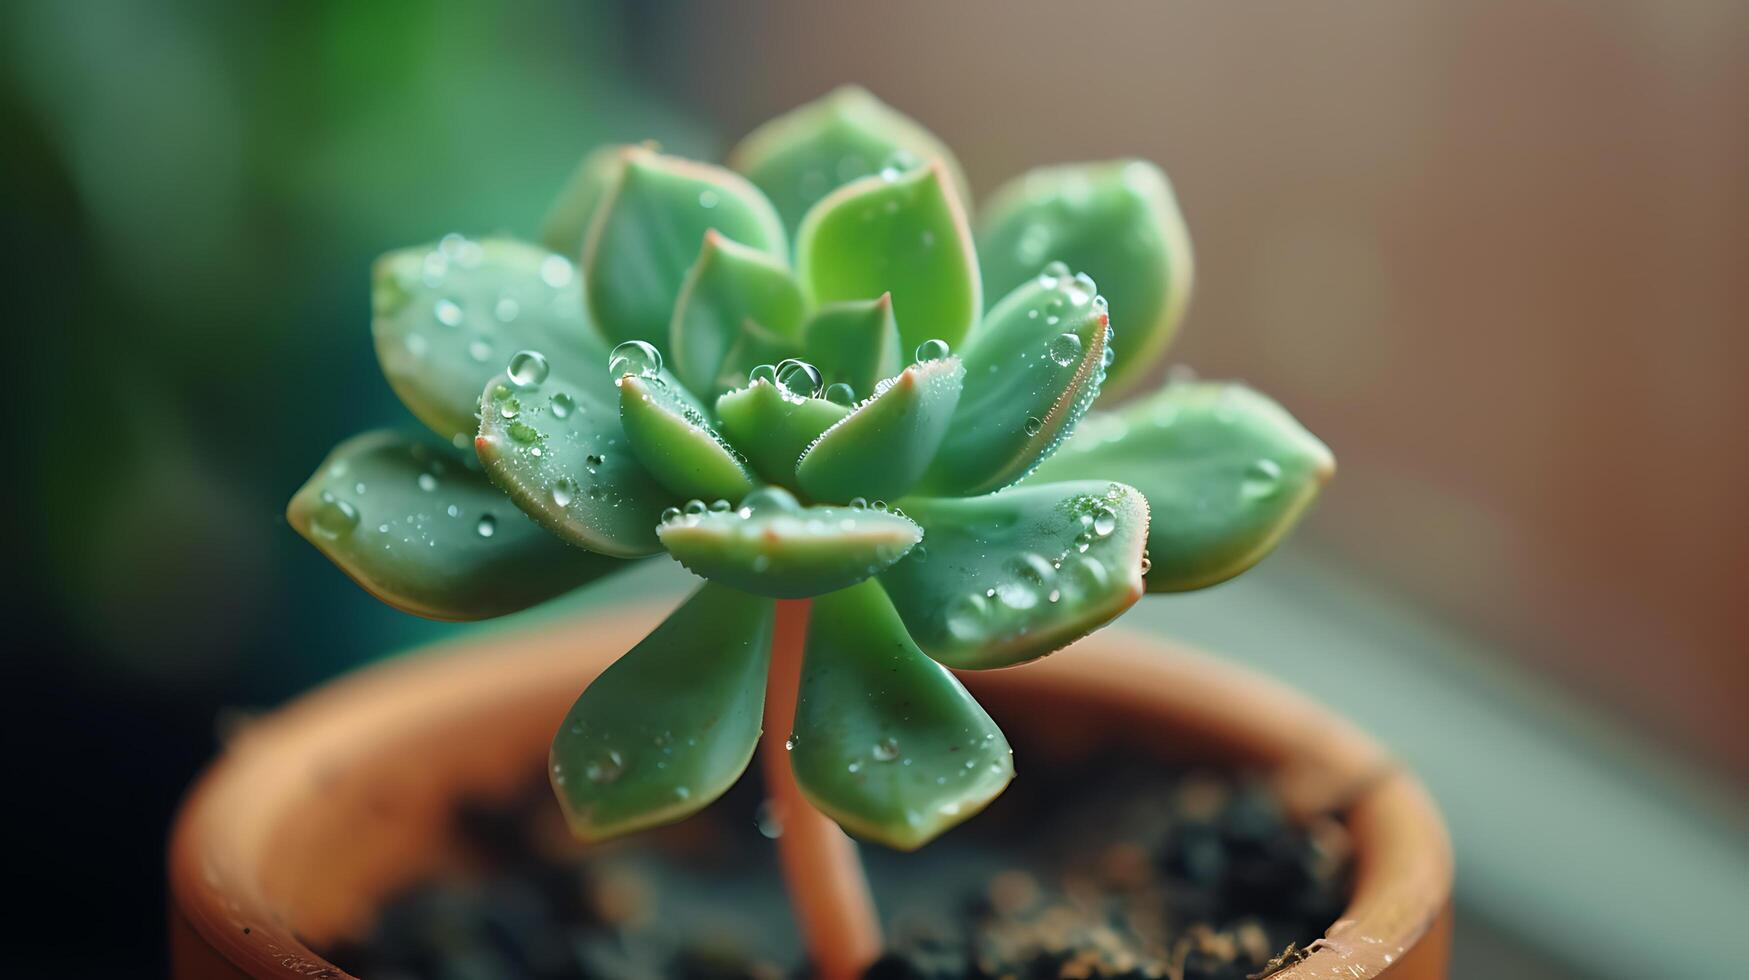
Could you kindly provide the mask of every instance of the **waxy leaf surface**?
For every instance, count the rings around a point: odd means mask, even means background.
[[[863,89],[846,85],[818,100],[772,120],[747,136],[729,155],[729,164],[759,186],[769,197],[790,229],[796,228],[811,207],[834,188],[888,168],[906,169],[935,160],[945,165],[962,200],[971,200],[962,170],[945,145],[921,127]]]
[[[875,393],[827,431],[804,454],[796,470],[801,488],[815,500],[848,501],[860,495],[870,500],[895,498],[915,485],[935,455],[951,421],[965,373],[957,357],[917,363],[877,386]]]
[[[625,148],[620,153],[621,163],[613,185],[597,208],[581,260],[592,320],[610,344],[639,339],[665,349],[672,313],[687,273],[697,257],[708,229],[782,261],[787,252],[786,233],[769,203],[757,189],[737,174],[714,166],[660,155],[643,148]]]
[[[850,413],[850,407],[821,399],[788,394],[771,381],[761,379],[741,389],[726,393],[717,400],[716,411],[724,435],[745,454],[760,476],[769,482],[789,486],[795,485],[797,463],[805,450],[827,429]]]
[[[404,611],[434,619],[477,620],[522,610],[625,566],[624,562],[574,549],[533,524],[457,451],[432,440],[393,432],[372,432],[347,440],[334,450],[290,502],[286,516],[291,525],[372,595]]]
[[[866,397],[881,380],[897,374],[902,364],[900,339],[893,314],[890,295],[884,294],[876,299],[843,301],[818,309],[808,323],[805,331],[806,359],[821,371],[825,385],[847,383],[858,397]]]
[[[1143,595],[1143,567],[1149,517],[1147,503],[1138,491],[1122,484],[1097,480],[1022,486],[986,496],[966,498],[907,498],[902,510],[925,529],[924,543],[880,577],[915,642],[935,659],[953,668],[979,669],[1008,666],[1049,654],[1112,620]]]
[[[790,760],[798,783],[811,803],[854,835],[899,849],[913,850],[982,809],[1007,786],[1013,774],[1011,749],[996,725],[950,672],[916,648],[883,591],[872,582],[816,598],[811,615]]]
[[[1064,275],[1041,276],[1021,287],[993,309],[962,355],[966,371],[965,385],[950,429],[923,485],[932,494],[969,495],[988,493],[1019,481],[1053,451],[1086,412],[1101,388],[1110,332],[1105,307],[1094,294],[1092,280]]]
[[[805,290],[816,305],[848,300],[869,300],[890,292],[899,333],[908,350],[934,338],[956,348],[969,333],[982,311],[981,281],[964,209],[943,169],[938,165],[894,176],[864,178],[834,192],[810,210],[798,233],[797,268]]]
[[[1152,512],[1148,546],[1151,568],[1145,579],[1148,591],[1185,591],[1222,583],[1255,564],[1291,529],[1335,469],[1331,451],[1272,400],[1239,384],[1176,383],[1115,413],[1094,413],[1030,481],[1102,477],[1131,483],[1147,496]]]
[[[620,381],[620,418],[631,446],[647,471],[679,498],[738,501],[754,484],[754,476],[746,460],[718,433],[704,411],[678,383],[659,377],[625,376]]]
[[[579,838],[594,842],[682,819],[711,803],[739,778],[753,755],[760,732],[774,608],[772,601],[707,583],[642,642],[608,667],[581,695],[560,727],[550,752],[551,779],[570,827]]]
[[[617,400],[606,400],[617,394],[600,359],[552,364],[547,376],[537,384],[517,384],[505,373],[486,383],[480,400],[481,416],[475,450],[490,479],[538,524],[574,545],[606,555],[629,557],[652,554],[661,550],[654,531],[662,510],[679,500],[644,469],[622,428]]]
[[[724,369],[749,323],[771,335],[778,344],[786,340],[799,347],[804,304],[799,286],[786,266],[763,252],[734,242],[713,232],[707,232],[702,251],[684,281],[669,330],[675,372],[692,391],[711,396],[728,387],[722,384]]]
[[[1174,337],[1190,298],[1194,264],[1189,237],[1169,181],[1155,165],[1138,159],[1043,168],[1023,175],[998,190],[981,216],[978,239],[986,295],[1000,296],[1041,272],[1048,263],[1059,260],[1095,279],[1109,302],[1119,340],[1106,393],[1120,393],[1144,378]]]
[[[781,598],[802,598],[833,591],[871,577],[897,561],[922,538],[921,529],[905,517],[876,509],[826,506],[802,507],[785,492],[769,488],[748,496],[748,500],[775,498],[780,502],[720,511],[682,514],[665,521],[657,533],[672,556],[697,575],[743,591]]]
[[[469,240],[452,235],[434,246],[393,251],[380,258],[373,269],[373,337],[378,357],[390,385],[413,415],[444,439],[463,446],[474,437],[480,392],[487,379],[502,371],[515,352],[531,348],[554,360],[602,363],[606,352],[585,322],[580,278],[571,260],[528,244],[506,239]]]

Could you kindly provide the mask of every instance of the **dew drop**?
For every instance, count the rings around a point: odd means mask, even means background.
[[[548,361],[540,352],[533,350],[521,350],[511,357],[508,367],[508,376],[513,383],[520,387],[538,386],[546,380],[550,372]]]
[[[1035,436],[1042,430],[1043,424],[1041,420],[1036,417],[1029,416],[1024,423],[1024,427],[1025,431],[1028,436]]]
[[[1100,540],[1108,537],[1115,531],[1117,520],[1115,512],[1108,508],[1101,506],[1093,515],[1092,531]]]
[[[584,774],[592,782],[599,784],[607,784],[616,781],[623,773],[625,768],[623,759],[619,752],[611,749],[592,757],[585,763]]]
[[[574,498],[575,486],[569,479],[561,479],[555,482],[552,491],[552,497],[555,505],[561,508],[567,507]]]
[[[432,473],[420,473],[417,479],[417,484],[420,490],[427,492],[432,492],[436,490],[438,486],[437,478]]]
[[[490,538],[496,533],[497,525],[497,521],[494,515],[488,513],[481,516],[476,526],[476,530],[479,536],[483,538]]]
[[[312,527],[320,535],[330,539],[337,538],[352,531],[359,522],[359,515],[356,509],[351,503],[337,498],[330,492],[324,492],[313,516]]]
[[[896,739],[892,737],[886,737],[877,742],[870,753],[876,761],[889,762],[897,758],[899,754],[899,745]]]
[[[573,397],[566,393],[560,392],[552,395],[549,401],[552,413],[555,418],[564,419],[570,416],[577,406]]]
[[[440,299],[434,305],[434,314],[436,319],[445,326],[454,327],[459,326],[463,319],[463,313],[458,304],[448,299]]]
[[[782,836],[783,830],[783,824],[776,805],[772,800],[766,800],[760,804],[755,813],[755,823],[759,833],[766,838],[775,840]]]
[[[695,498],[687,501],[683,506],[683,513],[690,516],[696,516],[705,514],[708,510],[708,506],[704,501]]]
[[[557,289],[562,288],[570,284],[574,275],[572,263],[560,255],[550,255],[542,261],[540,268],[540,275],[543,281],[550,287]]]
[[[787,513],[796,512],[801,509],[798,501],[791,493],[779,487],[767,485],[757,488],[747,494],[742,500],[740,509],[744,514],[763,513]]]
[[[825,395],[826,399],[840,405],[853,406],[857,400],[853,389],[849,384],[840,382],[832,384],[826,388]]]
[[[963,641],[975,641],[984,637],[990,609],[986,597],[977,593],[966,593],[955,598],[949,605],[946,621],[947,629],[954,637]]]
[[[700,192],[698,196],[698,202],[700,206],[705,209],[714,209],[718,204],[720,199],[717,191],[706,189]]]
[[[1066,332],[1059,335],[1052,340],[1047,349],[1048,357],[1059,366],[1068,366],[1076,362],[1081,355],[1083,345],[1079,336],[1073,333]]]
[[[749,384],[762,381],[776,384],[776,366],[766,363],[757,365],[749,371]]]
[[[1281,466],[1273,460],[1265,458],[1257,460],[1249,466],[1240,484],[1240,498],[1247,501],[1256,501],[1268,499],[1276,494],[1280,488],[1282,476]]]
[[[660,515],[660,523],[666,525],[678,520],[682,515],[681,509],[677,507],[671,506],[664,509]]]
[[[848,502],[848,506],[854,510],[863,510],[868,508],[868,502],[866,498],[858,496],[851,498]]]
[[[610,354],[608,365],[609,376],[616,380],[628,375],[643,377],[654,377],[662,370],[662,359],[660,353],[650,344],[641,340],[633,340],[620,343]]]
[[[812,364],[798,359],[786,359],[777,365],[775,371],[776,382],[781,389],[796,397],[809,398],[816,397],[820,392],[823,385],[823,378],[820,371]]]
[[[950,354],[950,348],[946,341],[937,338],[924,341],[915,349],[915,360],[920,363],[944,359]]]

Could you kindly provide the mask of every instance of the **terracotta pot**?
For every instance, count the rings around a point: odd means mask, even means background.
[[[586,682],[651,628],[665,610],[640,610],[412,654],[359,672],[296,701],[245,731],[192,789],[175,823],[169,853],[172,964],[176,978],[346,977],[309,948],[358,930],[384,895],[431,869],[457,797],[515,793],[541,762],[556,725]],[[1439,814],[1418,784],[1369,739],[1331,713],[1271,681],[1222,662],[1114,628],[1027,667],[964,675],[967,683],[1021,746],[1022,765],[1083,751],[1114,728],[1167,756],[1270,767],[1293,808],[1348,804],[1357,873],[1351,904],[1313,956],[1277,976],[1284,980],[1324,977],[1416,979],[1445,977],[1450,928],[1451,852]],[[1047,720],[1050,739],[1027,737],[1026,726]]]

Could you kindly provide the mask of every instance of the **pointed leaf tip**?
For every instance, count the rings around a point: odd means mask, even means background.
[[[963,206],[940,164],[910,172],[864,178],[834,191],[810,210],[797,234],[797,269],[805,289],[816,304],[869,299],[889,292],[900,335],[907,348],[938,338],[957,349],[977,321],[982,308],[981,280]]]
[[[640,339],[666,348],[671,317],[685,279],[709,230],[781,261],[787,253],[787,234],[763,193],[739,175],[722,168],[663,155],[641,146],[621,149],[616,174],[596,210],[583,250],[582,263],[591,318],[610,343]]]
[[[811,206],[839,186],[886,169],[908,170],[937,160],[946,168],[962,201],[972,199],[961,167],[946,146],[932,134],[861,87],[846,84],[815,101],[767,122],[747,136],[729,155],[729,165],[748,177],[770,197],[788,227],[795,230]]]

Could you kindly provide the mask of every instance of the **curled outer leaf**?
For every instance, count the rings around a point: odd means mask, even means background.
[[[950,357],[916,364],[876,387],[875,393],[820,436],[804,453],[795,471],[801,488],[817,500],[847,501],[857,496],[872,498],[898,497],[916,484],[935,455],[950,424],[965,375],[959,358]]]
[[[1043,168],[1023,175],[996,191],[981,218],[978,239],[986,293],[999,296],[1042,271],[1049,262],[1060,261],[1091,275],[1099,283],[1115,314],[1120,341],[1106,388],[1108,395],[1126,390],[1145,377],[1173,338],[1189,301],[1194,273],[1190,239],[1170,184],[1158,167],[1139,159]]]
[[[796,779],[809,801],[853,834],[896,848],[912,851],[977,812],[1004,789],[1013,776],[1012,751],[996,725],[949,671],[930,659],[912,643],[885,594],[872,582],[816,598],[810,621],[790,759]]]
[[[618,173],[622,152],[628,148],[617,144],[595,148],[585,155],[554,202],[543,222],[540,241],[546,248],[574,260],[580,256],[586,235],[600,202],[611,188]]]
[[[550,751],[551,779],[570,827],[579,838],[593,842],[681,819],[707,806],[731,786],[749,764],[761,731],[765,673],[768,669],[774,604],[770,601],[707,583],[643,641],[607,668],[580,696],[560,728]]]
[[[871,393],[880,380],[897,374],[901,365],[900,340],[889,293],[872,300],[852,300],[829,304],[816,311],[805,329],[806,359],[820,370],[825,384],[847,383],[855,393]]]
[[[620,417],[629,443],[646,470],[676,495],[706,500],[725,499],[736,502],[753,487],[753,475],[745,459],[715,430],[703,411],[677,384],[655,377],[628,375],[620,379]]]
[[[1147,502],[1136,489],[1106,480],[1021,486],[978,498],[907,498],[903,510],[925,529],[925,543],[880,577],[916,644],[937,660],[958,670],[1008,666],[1046,655],[1109,622],[1141,597],[1149,515]]]
[[[972,495],[990,492],[1019,481],[1054,450],[1092,404],[1103,383],[1110,331],[1105,305],[1094,293],[1094,283],[1084,275],[1073,279],[1066,274],[1040,276],[1019,288],[990,312],[962,355],[967,377],[954,420],[923,484],[928,493],[942,495]]]
[[[810,207],[836,187],[888,167],[908,168],[922,162],[939,161],[947,169],[962,200],[970,200],[969,186],[959,166],[945,145],[915,122],[890,107],[860,87],[843,86],[818,100],[770,121],[746,137],[729,155],[729,165],[747,176],[767,194],[790,229],[796,228]]]
[[[1056,480],[1100,476],[1132,483],[1147,496],[1153,515],[1148,544],[1151,567],[1145,579],[1148,591],[1185,591],[1221,583],[1257,563],[1286,535],[1335,471],[1331,451],[1274,401],[1240,384],[1174,383],[1118,412],[1091,414],[1068,442],[1034,474],[1033,480]]]
[[[962,205],[942,165],[888,177],[870,177],[848,184],[823,199],[807,214],[797,234],[797,268],[805,290],[816,304],[873,298],[890,291],[900,334],[908,349],[937,338],[956,348],[975,325],[983,307],[977,258]]]
[[[893,564],[923,537],[917,525],[899,514],[865,508],[821,506],[803,508],[785,491],[767,487],[749,496],[740,509],[686,513],[665,520],[658,533],[671,555],[697,575],[743,591],[780,598],[802,598],[836,590],[866,579]]]
[[[622,567],[625,563],[572,548],[532,524],[454,449],[394,432],[371,432],[341,443],[291,500],[286,514],[289,523],[368,592],[390,605],[417,615],[444,620],[481,620],[527,608]]]
[[[661,155],[640,146],[620,149],[618,172],[611,188],[597,207],[580,262],[586,282],[589,311],[596,326],[611,343],[640,339],[665,347],[671,316],[688,269],[692,266],[707,230],[714,229],[727,238],[780,259],[787,251],[786,234],[774,210],[758,189],[737,174],[719,167]]]
[[[698,259],[689,270],[674,309],[669,335],[676,375],[696,393],[716,394],[723,368],[749,322],[778,338],[799,345],[804,305],[799,286],[782,263],[759,250],[735,243],[712,230],[707,232]]]
[[[595,379],[606,376],[592,359],[583,365],[570,360],[551,366],[548,376],[538,382],[516,383],[505,373],[488,382],[479,401],[481,418],[474,448],[490,479],[539,525],[577,546],[605,555],[632,557],[660,552],[654,529],[662,509],[675,499],[646,471],[633,452],[621,424],[617,403],[596,397],[600,387],[616,394],[611,386]]]
[[[717,400],[716,411],[724,433],[737,447],[744,447],[749,461],[762,477],[772,483],[790,485],[795,483],[797,463],[803,453],[822,433],[849,413],[849,407],[822,399],[796,396],[782,391],[773,382],[761,379],[744,388],[726,393]]]
[[[528,244],[498,237],[473,241],[452,234],[433,246],[398,250],[382,256],[373,267],[373,337],[378,358],[389,383],[414,416],[447,441],[463,446],[474,436],[481,388],[518,350],[535,349],[554,359],[601,363],[607,354],[585,323],[580,279],[571,260]]]

